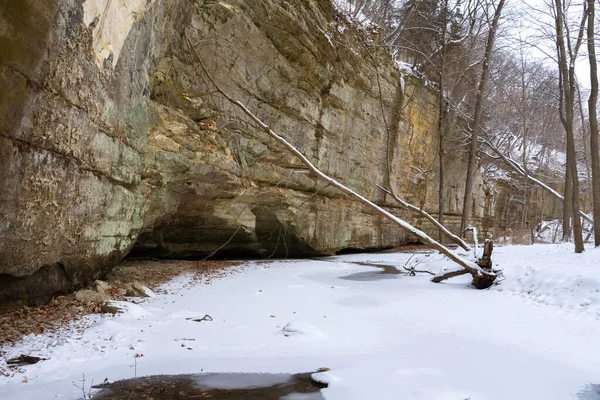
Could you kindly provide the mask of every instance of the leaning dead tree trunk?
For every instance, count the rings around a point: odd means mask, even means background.
[[[394,193],[386,189],[379,185],[376,186],[389,195],[404,208],[408,210],[412,211],[420,215],[425,218],[435,226],[445,235],[465,250],[469,251],[470,249],[467,243],[459,237],[451,232],[447,228],[425,211],[405,201],[400,198]]]
[[[359,202],[369,207],[381,215],[394,222],[407,232],[414,235],[429,247],[438,251],[453,261],[473,276],[473,285],[478,289],[484,289],[492,285],[497,276],[493,272],[484,270],[480,266],[457,255],[444,246],[430,237],[422,231],[414,227],[405,221],[399,218],[322,172],[305,156],[291,144],[272,130],[261,120],[248,109],[244,104],[228,95],[213,79],[204,63],[195,50],[185,31],[183,35],[198,73],[198,65],[203,73],[215,88],[217,92],[221,95],[228,101],[240,109],[266,133],[286,148],[294,155],[311,171],[318,177],[326,182],[331,186],[336,188],[350,196]]]

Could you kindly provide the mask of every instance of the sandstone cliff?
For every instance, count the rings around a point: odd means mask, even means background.
[[[291,257],[334,253],[343,249],[379,249],[406,243],[405,234],[364,207],[317,181],[304,167],[210,89],[194,68],[182,37],[185,30],[216,80],[275,130],[290,140],[323,170],[374,201],[390,206],[375,184],[387,184],[387,157],[396,191],[414,203],[436,211],[437,149],[435,93],[414,77],[405,76],[406,86],[402,92],[401,73],[388,55],[377,48],[377,32],[358,32],[335,14],[329,0],[46,0],[10,1],[0,12],[0,207],[0,303],[45,301],[54,293],[72,289],[103,273],[129,252],[162,257],[203,257],[217,250],[219,254]],[[447,208],[451,214],[461,211],[465,162],[461,153],[449,154]],[[479,180],[475,215],[484,217],[485,188]],[[382,100],[376,83],[380,76]]]

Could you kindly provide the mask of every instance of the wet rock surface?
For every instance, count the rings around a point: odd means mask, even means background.
[[[100,386],[101,390],[94,394],[94,398],[112,400],[132,398],[152,398],[156,400],[163,399],[195,399],[202,398],[218,400],[315,400],[324,399],[320,392],[326,385],[313,381],[310,373],[290,375],[286,374],[273,374],[211,373],[207,374],[169,376],[154,376],[125,380]]]
[[[97,291],[86,289],[76,291],[75,295],[75,299],[83,303],[94,303],[92,302],[101,303],[112,298],[105,294],[100,293]]]

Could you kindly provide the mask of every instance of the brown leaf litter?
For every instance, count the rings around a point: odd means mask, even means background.
[[[209,284],[214,280],[239,271],[240,262],[224,261],[199,261],[159,260],[126,260],[115,267],[106,277],[109,288],[102,290],[114,300],[129,300],[125,296],[126,291],[134,282],[138,282],[157,292],[161,291],[159,286],[177,276],[183,274],[191,274],[190,286]],[[55,335],[59,329],[71,322],[81,321],[80,330],[86,327],[81,318],[86,315],[101,312],[102,302],[84,302],[76,300],[75,293],[54,297],[49,304],[35,307],[24,307],[0,314],[0,358],[5,355],[4,347],[16,342],[25,335],[34,334],[47,334],[51,336]],[[93,289],[97,286],[93,284],[89,287]]]

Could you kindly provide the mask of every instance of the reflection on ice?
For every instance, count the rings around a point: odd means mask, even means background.
[[[221,389],[226,390],[249,389],[273,386],[288,383],[294,378],[289,374],[274,374],[252,373],[207,373],[209,374],[195,375],[191,376],[197,386],[203,389]]]
[[[403,273],[394,266],[390,265],[379,264],[363,262],[356,262],[355,264],[372,267],[378,268],[380,270],[363,272],[356,273],[341,277],[341,279],[349,280],[354,281],[374,281],[386,279],[395,279],[397,275]]]

